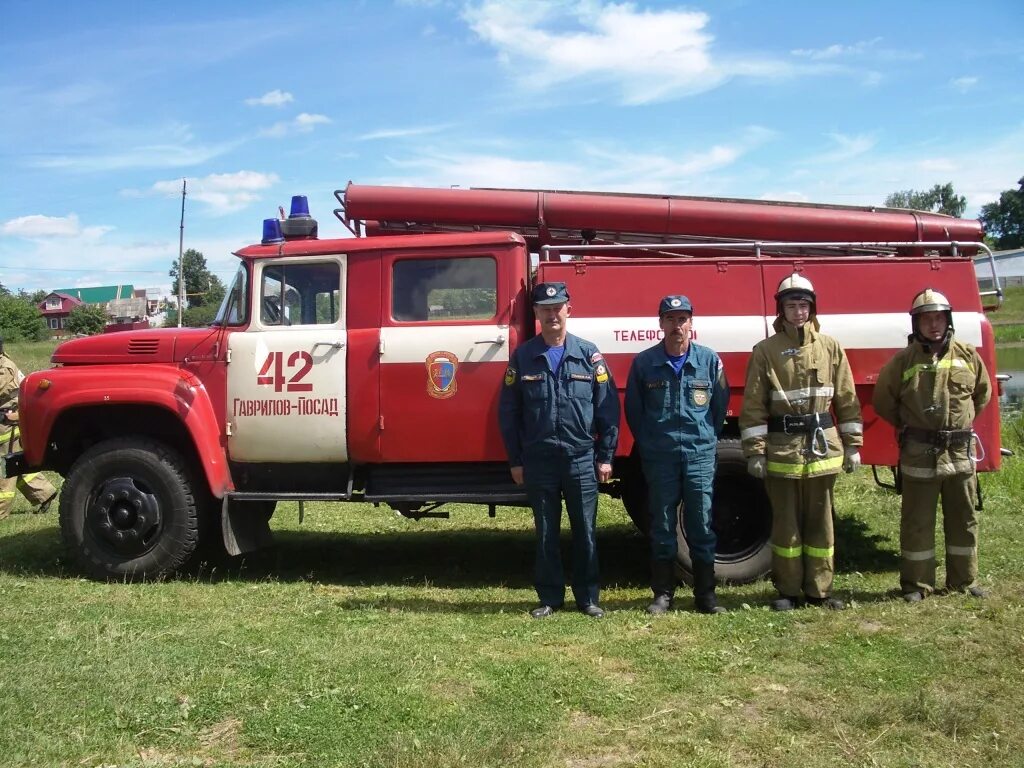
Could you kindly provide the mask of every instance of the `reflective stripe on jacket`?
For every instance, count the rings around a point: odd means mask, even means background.
[[[844,351],[835,339],[819,332],[817,320],[812,317],[800,332],[779,316],[774,323],[775,335],[755,345],[748,363],[743,405],[739,420],[744,456],[766,455],[768,474],[794,478],[836,474],[842,469],[844,447],[860,447],[863,442],[863,425],[852,373]],[[821,430],[824,442],[818,442],[820,456],[809,451],[812,435],[807,433],[790,434],[768,431],[769,418],[787,415],[804,415],[834,411],[835,426]]]
[[[914,340],[883,366],[874,390],[873,403],[876,413],[899,430],[905,427],[931,431],[971,429],[974,419],[991,399],[991,386],[987,370],[977,351],[972,345],[952,339],[945,354],[940,357],[933,354],[920,343]],[[929,479],[974,472],[974,466],[970,456],[970,441],[939,445],[908,438],[901,441],[900,469],[908,478]]]

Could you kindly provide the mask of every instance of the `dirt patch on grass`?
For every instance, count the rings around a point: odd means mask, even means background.
[[[214,724],[200,732],[198,739],[204,750],[227,756],[233,756],[237,754],[240,748],[240,737],[242,729],[242,721],[234,716]]]

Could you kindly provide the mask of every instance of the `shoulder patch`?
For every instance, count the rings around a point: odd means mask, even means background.
[[[599,363],[595,369],[596,381],[599,383],[603,383],[607,382],[609,378],[609,374],[607,368],[603,363]]]
[[[517,373],[515,369],[510,365],[506,370],[504,378],[504,382],[505,386],[512,386],[515,382],[517,377]]]
[[[603,357],[600,352],[595,351],[590,358],[590,362],[595,364],[603,360]]]

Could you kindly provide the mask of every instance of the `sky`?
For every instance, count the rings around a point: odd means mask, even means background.
[[[126,283],[165,295],[179,248],[182,179],[187,179],[183,243],[203,253],[210,269],[227,282],[239,263],[231,253],[261,238],[261,224],[296,194],[306,194],[322,238],[348,234],[334,215],[334,192],[348,183],[595,190],[880,205],[891,192],[952,182],[972,217],[1024,175],[1024,9],[1019,0],[903,2],[604,2],[600,0],[439,0],[178,2],[0,0],[4,20],[0,51],[0,283],[16,292]]]

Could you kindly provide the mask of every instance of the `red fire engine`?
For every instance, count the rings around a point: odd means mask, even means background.
[[[768,571],[771,511],[761,483],[746,474],[736,427],[747,359],[753,345],[770,334],[776,285],[796,270],[817,288],[823,330],[837,337],[847,351],[864,408],[866,465],[893,466],[898,455],[893,433],[872,413],[871,388],[883,363],[907,341],[911,297],[923,287],[934,287],[952,300],[957,337],[976,345],[994,376],[994,340],[977,287],[972,257],[985,250],[979,222],[913,211],[704,198],[509,190],[350,186],[337,192],[337,215],[355,237],[320,239],[303,197],[294,198],[290,217],[265,221],[263,242],[238,251],[241,264],[211,328],[129,331],[64,342],[52,356],[55,367],[26,377],[19,397],[24,452],[5,457],[7,474],[51,469],[65,476],[60,505],[61,535],[84,570],[95,578],[149,578],[183,567],[209,538],[236,555],[267,544],[276,501],[380,501],[411,517],[434,516],[445,502],[524,506],[526,497],[509,476],[496,418],[499,390],[511,350],[537,332],[528,297],[532,281],[564,281],[572,294],[570,331],[599,345],[621,390],[633,356],[660,338],[655,308],[666,293],[685,293],[693,300],[695,339],[720,353],[733,391],[721,445],[713,515],[719,538],[718,576],[735,581],[754,579]],[[630,434],[623,424],[613,479],[602,490],[621,497],[631,518],[643,527],[646,492]],[[977,420],[981,471],[999,468],[999,413],[993,404]],[[690,558],[681,533],[680,566],[685,572]]]

